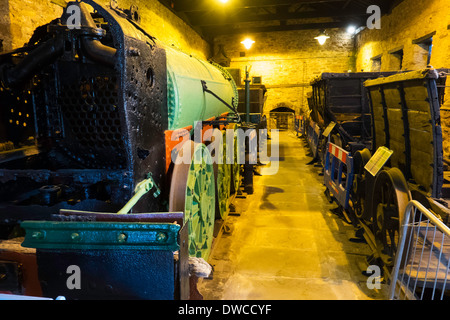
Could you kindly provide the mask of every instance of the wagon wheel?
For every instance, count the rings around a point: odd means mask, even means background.
[[[188,224],[189,240],[189,256],[200,257],[206,260],[209,256],[213,238],[215,211],[215,184],[213,168],[211,157],[208,150],[204,144],[199,144],[189,140],[184,143],[178,155],[177,159],[186,155],[184,163],[175,163],[171,181],[169,200],[169,212],[184,212],[184,224]]]
[[[343,148],[343,142],[341,137],[338,132],[338,134],[331,134],[330,141],[332,143],[338,146],[339,147]]]
[[[221,163],[214,163],[214,174],[216,182],[216,218],[219,219],[226,220],[229,213],[230,199],[231,201],[230,195],[232,180],[232,173],[231,159],[227,155],[226,130],[223,133],[223,143],[220,145],[224,146],[219,150],[219,154],[217,158],[221,160]]]
[[[377,249],[384,264],[388,267],[392,268],[399,241],[400,227],[406,207],[411,198],[406,181],[401,171],[395,167],[390,169],[381,171],[375,181],[373,200],[373,232],[375,237]]]
[[[366,171],[364,168],[366,164],[367,164],[371,157],[370,151],[368,149],[364,149],[364,150],[356,152],[353,158],[354,168],[354,176],[350,198],[351,199],[353,211],[357,218],[359,219],[363,218],[365,211],[365,199]]]
[[[319,140],[317,148],[317,158],[322,164],[323,166],[325,163],[326,153],[327,151],[328,139],[324,137],[321,135],[319,138]]]

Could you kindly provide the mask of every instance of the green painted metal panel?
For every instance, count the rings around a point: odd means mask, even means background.
[[[201,81],[205,81],[209,89],[230,105],[237,107],[238,97],[236,86],[232,77],[226,70],[212,63],[201,60],[170,47],[166,47],[168,82],[168,106],[169,130],[173,130],[193,125],[196,121],[209,119],[230,111],[227,106],[211,95],[204,92]]]

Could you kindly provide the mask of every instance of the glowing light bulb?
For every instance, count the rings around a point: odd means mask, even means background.
[[[246,49],[250,49],[255,42],[255,41],[252,40],[248,38],[246,39],[240,43],[244,45]]]
[[[355,34],[356,30],[356,27],[354,26],[349,26],[347,29],[347,33],[351,34],[351,35]]]
[[[318,40],[318,41],[320,45],[324,45],[327,39],[331,38],[330,37],[325,35],[326,34],[323,34],[319,36],[314,38],[314,39]]]
[[[220,0],[218,1],[222,3],[226,3],[230,0]]]

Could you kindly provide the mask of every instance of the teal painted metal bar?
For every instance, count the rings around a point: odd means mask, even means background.
[[[110,249],[114,250],[123,249],[148,250],[162,250],[175,251],[179,249],[178,238],[178,233],[181,227],[176,224],[154,223],[118,222],[73,222],[37,221],[24,221],[21,225],[26,231],[23,247],[42,249],[60,249],[75,250]]]

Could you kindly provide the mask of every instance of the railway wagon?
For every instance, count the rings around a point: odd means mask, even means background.
[[[408,201],[416,200],[428,209],[447,225],[449,224],[449,189],[448,168],[444,159],[440,109],[444,99],[448,69],[424,69],[366,81],[364,84],[367,89],[372,115],[373,139],[373,152],[367,148],[353,153],[344,150],[335,144],[329,143],[326,156],[324,180],[326,187],[354,225],[362,230],[367,241],[374,251],[380,265],[388,272],[393,264],[399,239],[399,234]]]
[[[325,149],[328,138],[332,142],[347,150],[352,151],[367,147],[371,149],[372,136],[371,123],[371,116],[368,98],[364,85],[364,81],[394,74],[393,72],[358,72],[354,73],[323,73],[311,81],[312,91],[312,96],[309,104],[310,112],[310,119],[307,134],[309,144],[314,156],[323,162],[325,154]],[[335,125],[330,133],[326,131],[330,124]],[[322,136],[325,133],[327,137]]]
[[[225,160],[225,149],[210,150],[207,129],[220,129],[219,139],[225,136],[225,129],[237,130],[237,91],[234,81],[227,71],[211,62],[203,61],[160,42],[141,27],[139,11],[133,6],[128,10],[120,9],[112,1],[110,8],[93,1],[69,2],[62,16],[36,29],[28,45],[0,56],[0,236],[3,241],[0,260],[5,262],[5,270],[12,270],[10,287],[0,289],[14,293],[55,297],[60,294],[73,299],[95,298],[168,299],[189,297],[187,258],[207,259],[211,249],[216,222],[227,219],[230,201],[240,184],[240,167],[235,156],[233,164]],[[35,248],[41,288],[30,289],[17,275],[18,266],[23,262],[13,260],[21,249],[4,248],[8,241],[26,236],[22,247]],[[69,290],[66,286],[68,264],[76,266],[83,270],[82,290]],[[70,24],[73,13],[79,13],[80,25]],[[212,162],[213,155],[225,161]],[[132,267],[126,265],[125,261],[132,261]]]

